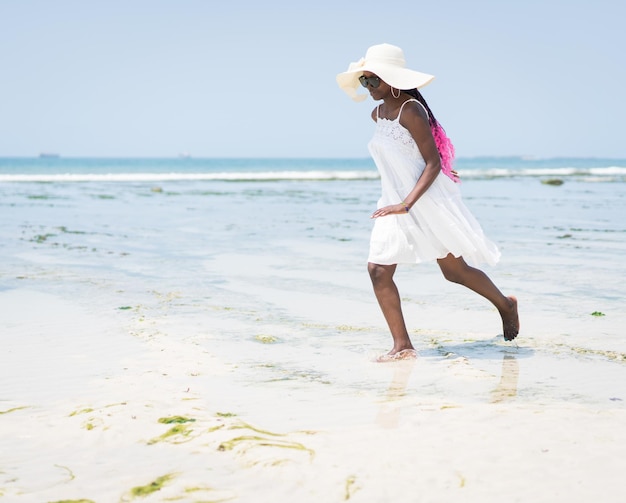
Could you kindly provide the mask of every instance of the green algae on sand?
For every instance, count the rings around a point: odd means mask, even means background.
[[[253,426],[245,422],[242,421],[237,424],[234,424],[228,427],[229,430],[242,429],[247,429],[264,435],[275,436],[286,436],[286,434],[280,433],[276,433],[261,429]]]
[[[242,445],[244,451],[254,447],[274,447],[297,450],[307,452],[311,458],[314,456],[315,452],[298,442],[290,441],[285,441],[277,439],[269,439],[265,437],[256,435],[244,435],[227,440],[221,443],[218,447],[218,451],[227,451],[232,450],[236,447]]]
[[[352,496],[359,488],[356,484],[356,476],[352,475],[346,478],[344,500],[349,500]]]
[[[0,411],[0,415],[6,414],[17,411],[29,408],[29,406],[21,406],[19,407],[15,407],[4,411]]]
[[[229,426],[227,430],[245,429],[257,434],[250,435],[241,435],[221,442],[218,447],[218,451],[230,451],[237,447],[241,447],[245,451],[253,447],[276,447],[285,449],[289,449],[307,452],[312,459],[316,453],[299,442],[284,440],[275,437],[284,437],[288,435],[281,433],[276,433],[261,429],[244,422],[239,423]]]
[[[203,503],[224,503],[232,500],[236,498],[235,494],[229,490],[221,490],[210,487],[188,487],[184,489],[185,495],[190,495],[199,492],[218,492],[210,499],[196,500]]]
[[[173,416],[158,418],[158,422],[162,424],[174,424],[174,426],[161,435],[148,441],[148,445],[152,445],[159,442],[165,441],[176,444],[184,443],[192,439],[191,433],[193,432],[188,423],[192,423],[196,421],[196,419],[178,415]]]
[[[255,340],[265,344],[269,344],[274,343],[278,341],[277,337],[270,335],[260,334],[256,336],[255,335]]]
[[[162,424],[181,424],[190,422],[194,422],[197,420],[196,419],[184,417],[185,416],[173,416],[169,417],[163,417],[158,419],[158,422]]]
[[[70,416],[68,417],[73,417],[77,415],[82,414],[93,412],[95,410],[92,408],[85,408],[83,409],[74,411],[68,415]]]
[[[153,445],[159,442],[166,441],[174,444],[178,444],[187,442],[192,439],[191,434],[193,431],[188,424],[177,424],[161,435],[152,439],[148,441],[148,445]]]
[[[224,418],[235,417],[236,415],[235,413],[227,412],[217,412],[216,415],[218,417]]]
[[[168,482],[174,478],[174,474],[166,474],[157,478],[149,484],[143,486],[139,486],[133,487],[130,491],[130,495],[133,497],[144,497],[148,495],[158,491]]]

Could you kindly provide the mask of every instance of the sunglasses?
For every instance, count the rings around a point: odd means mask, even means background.
[[[376,76],[368,77],[366,77],[363,75],[359,77],[359,80],[362,86],[366,88],[369,86],[373,88],[378,88],[381,82],[380,78]]]

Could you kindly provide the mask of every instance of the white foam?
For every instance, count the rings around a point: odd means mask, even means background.
[[[89,173],[35,174],[0,174],[0,182],[151,182],[174,181],[266,181],[289,180],[359,180],[376,179],[379,175],[374,171],[336,171],[332,170],[320,171],[280,171],[244,172],[192,173],[171,172],[167,173],[105,173],[101,174]]]

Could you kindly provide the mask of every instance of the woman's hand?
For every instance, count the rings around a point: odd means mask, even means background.
[[[371,218],[376,218],[393,214],[407,214],[407,206],[403,203],[387,206],[376,210],[371,216]]]

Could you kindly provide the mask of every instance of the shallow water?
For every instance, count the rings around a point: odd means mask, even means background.
[[[311,394],[311,407],[331,396],[339,404],[365,396],[369,408],[372,396],[384,396],[395,370],[373,368],[371,360],[388,349],[391,341],[374,299],[365,268],[371,219],[379,191],[377,179],[327,180],[294,179],[269,181],[182,180],[151,182],[0,182],[1,286],[5,295],[16,289],[36,290],[76,301],[88,311],[109,314],[146,339],[170,338],[214,355],[230,367],[219,385],[234,409],[253,408],[255,390],[263,388],[264,397]],[[626,265],[622,259],[626,246],[626,191],[622,182],[568,180],[562,186],[543,185],[537,177],[471,178],[463,182],[464,199],[504,255],[498,267],[485,269],[505,293],[518,295],[523,328],[516,344],[503,344],[497,314],[483,299],[443,280],[435,264],[400,267],[396,276],[404,300],[405,314],[420,358],[406,379],[404,400],[410,398],[414,403],[491,401],[501,381],[516,382],[516,401],[570,401],[613,407],[622,406],[626,345],[623,338]],[[10,327],[4,326],[2,338],[12,337]],[[516,367],[515,379],[503,375]],[[138,320],[152,320],[137,329]]]

